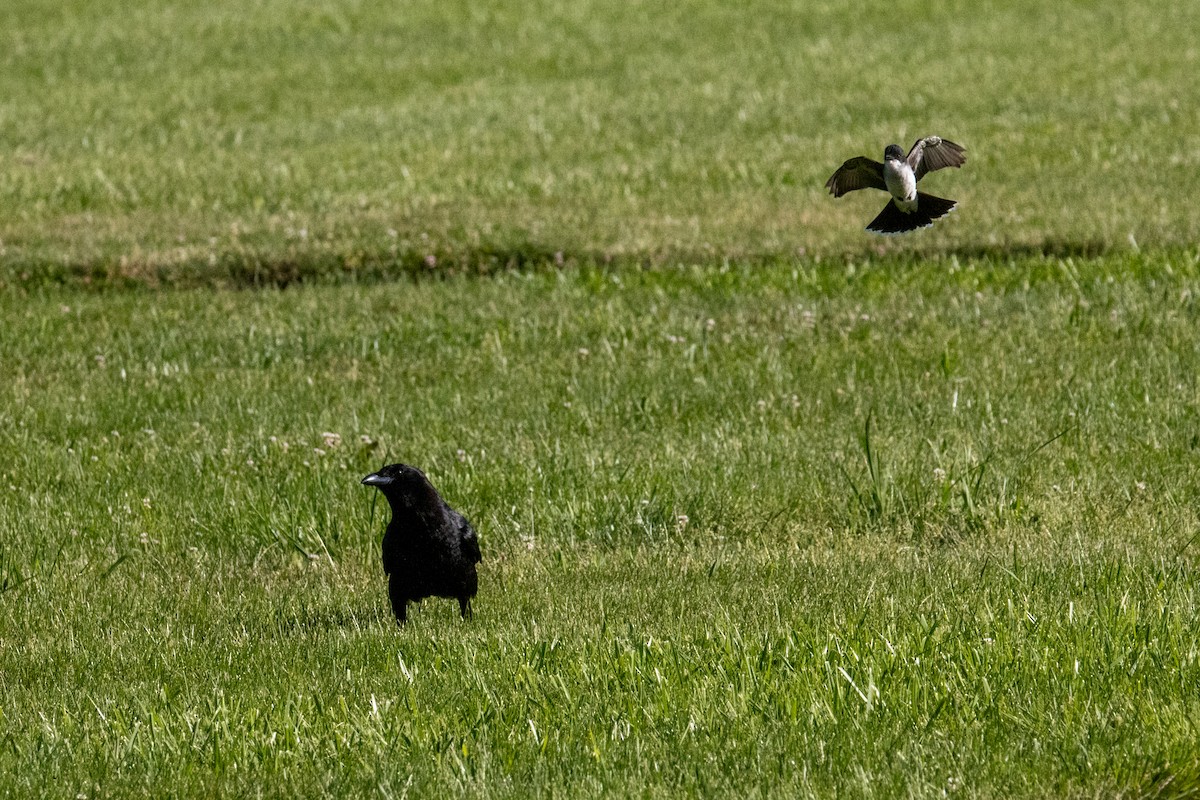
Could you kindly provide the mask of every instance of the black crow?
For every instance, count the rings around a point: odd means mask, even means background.
[[[947,167],[961,167],[966,161],[965,148],[934,135],[917,140],[906,157],[899,145],[893,144],[885,147],[883,164],[863,156],[846,160],[825,184],[835,198],[848,192],[866,188],[874,188],[886,191],[892,196],[887,205],[867,227],[868,231],[887,234],[901,233],[932,225],[933,221],[952,211],[957,202],[917,191],[917,182],[929,172]]]
[[[362,484],[379,488],[391,506],[392,516],[382,540],[382,559],[384,570],[389,576],[389,592],[392,608],[399,623],[405,624],[407,603],[433,596],[458,599],[463,619],[471,617],[471,598],[476,595],[478,584],[476,564],[482,560],[477,534],[468,521],[444,501],[419,469],[403,464],[391,464],[363,478]]]

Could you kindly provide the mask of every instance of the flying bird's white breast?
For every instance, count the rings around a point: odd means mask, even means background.
[[[916,186],[917,182],[914,171],[903,161],[890,159],[885,159],[883,173],[886,186],[893,198],[897,207],[904,212],[911,212],[917,209]]]

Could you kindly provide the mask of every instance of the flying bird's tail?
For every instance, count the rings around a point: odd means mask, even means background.
[[[918,205],[918,212],[923,212],[927,215],[930,222],[946,215],[956,207],[956,201],[946,199],[920,192],[917,193]]]
[[[865,228],[869,231],[885,234],[897,234],[932,225],[933,221],[949,213],[956,205],[956,201],[944,199],[918,191],[917,196],[917,208],[911,212],[901,211],[891,199],[879,215]]]

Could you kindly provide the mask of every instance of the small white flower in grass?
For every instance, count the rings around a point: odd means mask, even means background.
[[[457,460],[461,463],[465,463],[467,459],[467,452],[463,449],[460,448],[456,450],[456,456]]]
[[[587,358],[590,354],[590,349],[582,347],[578,349],[577,354],[582,358]]]
[[[142,503],[144,508],[149,509],[152,507],[151,498],[147,497],[142,498]]]
[[[333,432],[324,432],[321,434],[325,447],[331,449],[340,446],[341,442],[341,438],[340,434]]]
[[[705,329],[707,332],[711,332],[715,330],[716,326],[716,322],[713,318],[708,318],[705,322]]]
[[[372,446],[376,443],[374,439],[370,436],[366,434],[362,434],[359,438],[360,438],[360,443],[365,446]]]
[[[1135,488],[1138,492],[1142,492],[1146,490],[1147,484],[1143,481],[1139,481],[1135,483]]]
[[[947,476],[947,474],[945,470],[939,467],[938,467],[933,470],[933,476],[936,481],[940,482],[944,482]]]
[[[313,452],[318,456],[322,456],[326,455],[326,452],[320,448],[313,448]]]
[[[676,516],[677,527],[680,532],[686,529],[689,521],[688,515],[684,514],[680,514]]]

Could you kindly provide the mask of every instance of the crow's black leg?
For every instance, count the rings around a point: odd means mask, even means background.
[[[460,611],[463,619],[472,619],[473,614],[469,597],[460,597],[458,598],[460,605]]]
[[[407,593],[405,592],[398,575],[394,573],[389,577],[389,596],[391,603],[392,609],[400,626],[406,623],[407,613],[406,609],[408,600]]]

